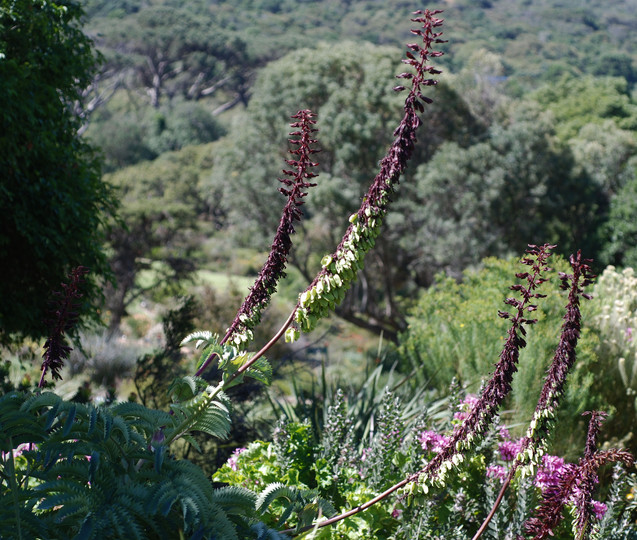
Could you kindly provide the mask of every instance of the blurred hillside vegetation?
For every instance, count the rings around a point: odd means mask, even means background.
[[[204,2],[87,0],[85,30],[105,57],[100,73],[85,93],[86,138],[103,150],[107,180],[122,189],[123,215],[134,231],[146,227],[134,255],[147,268],[160,259],[167,277],[179,277],[241,249],[267,251],[284,200],[276,190],[287,148],[288,117],[302,107],[319,113],[319,184],[307,199],[305,221],[300,226],[291,264],[309,281],[323,254],[334,246],[344,227],[344,217],[355,209],[388,143],[400,110],[400,99],[391,93],[392,77],[400,71],[400,48],[410,39],[404,23],[417,6],[403,1]],[[554,242],[563,255],[579,248],[596,260],[597,267],[637,265],[637,226],[625,218],[635,211],[637,102],[633,88],[637,80],[636,25],[631,1],[616,1],[602,9],[589,1],[451,0],[432,7],[443,7],[448,45],[439,63],[443,72],[418,143],[417,155],[399,193],[384,237],[339,313],[345,319],[394,340],[406,327],[404,302],[419,289],[430,286],[440,271],[459,279],[464,269],[487,257],[522,253],[528,243]],[[111,248],[120,251],[121,235],[111,233]],[[243,273],[259,269],[248,263]]]

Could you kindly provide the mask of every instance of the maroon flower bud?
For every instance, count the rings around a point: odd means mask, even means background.
[[[53,292],[55,299],[52,304],[51,315],[49,323],[50,331],[49,336],[44,345],[44,349],[41,378],[38,386],[43,387],[46,372],[50,369],[53,379],[61,379],[60,371],[64,364],[65,360],[72,349],[66,342],[65,334],[72,330],[78,320],[79,314],[78,309],[80,305],[79,299],[83,296],[80,291],[81,286],[85,281],[84,277],[90,270],[85,267],[79,266],[71,271],[68,284],[62,283],[63,292]]]
[[[313,147],[317,142],[312,136],[318,130],[314,128],[316,115],[308,110],[301,110],[291,117],[298,121],[291,123],[291,127],[298,129],[290,133],[290,137],[297,137],[288,141],[297,148],[288,151],[297,158],[285,161],[292,168],[282,170],[287,177],[278,179],[290,189],[279,188],[288,198],[267,259],[248,295],[239,309],[235,318],[220,343],[222,344],[232,339],[235,334],[254,327],[260,321],[260,313],[267,306],[279,280],[283,277],[288,255],[292,246],[291,236],[294,232],[293,222],[300,220],[302,213],[299,207],[303,204],[302,198],[306,196],[308,188],[317,185],[307,180],[318,176],[309,170],[318,164],[311,160],[311,155],[319,151]],[[204,363],[200,371],[208,364]]]

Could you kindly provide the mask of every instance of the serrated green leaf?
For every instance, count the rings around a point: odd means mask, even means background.
[[[68,411],[67,416],[63,430],[63,436],[66,437],[70,432],[74,422],[77,408],[76,409],[76,405],[72,405]]]
[[[194,346],[198,349],[202,344],[212,345],[217,343],[217,336],[209,331],[198,331],[190,334],[184,338],[180,344],[181,347],[192,342],[196,340],[196,345]]]
[[[267,385],[271,384],[272,378],[272,368],[269,362],[263,357],[260,357],[246,372],[246,376],[250,377],[263,383]]]
[[[191,399],[197,393],[197,378],[190,376],[180,377],[173,380],[168,390],[168,394],[171,399],[178,402]]]

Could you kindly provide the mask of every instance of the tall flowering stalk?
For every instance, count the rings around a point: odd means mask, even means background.
[[[351,215],[349,219],[350,224],[335,252],[322,258],[322,268],[309,286],[299,297],[294,316],[295,325],[287,330],[286,339],[291,342],[298,337],[301,331],[306,332],[313,330],[319,320],[332,311],[343,299],[358,271],[362,268],[365,255],[373,246],[378,236],[392,196],[413,152],[416,140],[416,131],[422,122],[418,114],[424,112],[423,103],[432,103],[431,99],[423,95],[423,87],[434,85],[438,82],[428,77],[441,72],[428,64],[429,59],[441,56],[442,52],[432,50],[432,45],[446,42],[440,38],[443,33],[434,31],[444,23],[436,16],[441,10],[418,10],[412,20],[423,25],[420,29],[412,30],[412,33],[421,37],[423,44],[413,43],[407,45],[408,49],[404,63],[411,67],[412,71],[399,74],[397,78],[412,83],[405,101],[403,118],[394,132],[395,139],[387,154],[380,163],[380,171],[374,179],[357,213]],[[394,91],[405,91],[407,87],[401,85],[394,87]]]
[[[598,480],[597,475],[598,466],[595,466],[596,463],[595,456],[597,452],[597,441],[602,422],[607,415],[603,412],[599,411],[585,412],[584,415],[591,415],[587,437],[584,456],[580,461],[580,475],[578,475],[578,489],[575,494],[575,507],[578,513],[575,526],[581,539],[589,527],[594,512],[592,502],[593,493]]]
[[[533,324],[537,321],[527,317],[527,313],[535,311],[537,307],[533,300],[546,296],[534,291],[547,280],[542,275],[549,270],[547,263],[553,245],[546,244],[542,246],[529,245],[528,256],[522,259],[523,263],[530,267],[530,271],[516,274],[517,278],[526,280],[526,285],[516,284],[510,288],[519,293],[522,299],[508,298],[504,302],[516,309],[515,315],[503,311],[499,312],[500,317],[511,320],[511,325],[506,342],[492,377],[482,391],[479,399],[474,402],[471,410],[450,437],[438,441],[442,450],[420,471],[407,477],[367,502],[349,511],[316,524],[315,527],[324,527],[367,509],[402,488],[406,488],[413,492],[418,484],[425,493],[435,484],[444,485],[448,472],[465,459],[462,452],[472,447],[493,421],[502,402],[511,389],[511,383],[513,375],[517,369],[519,350],[526,345],[524,338],[526,332],[524,325]]]
[[[261,312],[267,306],[279,280],[285,276],[284,271],[292,244],[291,236],[294,232],[294,221],[300,221],[302,213],[299,207],[305,203],[301,199],[307,195],[307,188],[317,185],[308,181],[318,175],[309,170],[319,164],[312,161],[311,156],[319,151],[311,146],[317,143],[312,135],[319,130],[314,128],[316,115],[309,110],[301,110],[290,118],[298,120],[290,125],[298,129],[289,134],[293,138],[288,141],[297,148],[288,151],[298,157],[285,161],[293,170],[282,170],[287,177],[278,179],[288,188],[280,188],[279,191],[288,197],[267,260],[249,294],[245,299],[236,316],[220,343],[230,342],[237,346],[243,346],[252,339],[252,329],[260,322]]]
[[[490,513],[474,538],[475,540],[483,533],[501,501],[516,472],[520,467],[523,475],[529,475],[540,463],[542,455],[546,452],[547,438],[550,430],[554,423],[556,414],[566,381],[566,378],[576,359],[576,348],[580,334],[581,324],[580,297],[587,299],[591,296],[584,292],[584,288],[592,283],[593,277],[589,264],[590,260],[583,259],[579,250],[576,255],[571,255],[570,262],[573,274],[560,273],[561,289],[569,291],[568,300],[559,342],[549,369],[532,419],[526,434],[519,444],[519,451]]]
[[[412,82],[405,101],[403,118],[394,132],[395,139],[387,154],[380,162],[380,170],[371,185],[358,212],[349,217],[350,224],[334,253],[322,258],[322,268],[307,289],[299,295],[299,300],[288,318],[271,340],[238,369],[228,380],[236,379],[253,366],[284,333],[287,341],[293,341],[299,337],[301,331],[308,332],[314,329],[319,319],[328,315],[343,299],[358,270],[362,268],[364,256],[374,245],[393,194],[413,152],[416,140],[416,131],[422,122],[418,114],[424,112],[423,104],[433,102],[422,93],[424,87],[434,85],[438,82],[428,77],[441,72],[428,64],[429,59],[441,56],[442,52],[432,50],[432,45],[445,42],[435,30],[443,24],[443,20],[435,17],[441,10],[419,10],[411,20],[423,26],[411,32],[421,37],[423,44],[410,43],[403,62],[411,67],[413,71],[400,73],[397,78]],[[197,372],[199,376],[217,353],[212,353]],[[404,91],[407,87],[401,85],[394,87],[394,91]]]
[[[79,299],[83,296],[80,291],[82,285],[85,281],[84,277],[89,271],[87,267],[79,266],[72,270],[69,276],[69,283],[61,283],[62,291],[53,292],[54,299],[52,304],[51,317],[49,323],[50,330],[49,335],[44,345],[43,361],[41,369],[41,376],[38,386],[43,388],[46,373],[50,369],[53,379],[61,379],[60,371],[64,364],[65,360],[72,349],[67,343],[65,336],[76,324],[79,316]]]
[[[292,246],[291,236],[295,232],[294,221],[300,221],[302,214],[300,207],[305,203],[301,200],[307,195],[307,189],[317,184],[309,182],[318,175],[310,170],[317,165],[310,157],[320,151],[312,146],[318,142],[313,137],[318,130],[314,128],[316,115],[309,110],[300,110],[290,118],[297,120],[289,125],[296,129],[288,134],[292,137],[288,142],[297,147],[288,151],[297,158],[285,160],[291,169],[283,169],[285,177],[278,179],[286,186],[278,189],[288,198],[273,240],[268,257],[249,293],[238,310],[235,318],[220,341],[220,345],[227,343],[242,350],[253,338],[252,329],[260,323],[262,311],[267,307],[280,279],[284,278],[287,259]],[[219,352],[212,352],[197,370],[196,375],[200,376]]]
[[[554,421],[561,397],[563,395],[566,378],[576,359],[576,347],[580,336],[581,324],[580,297],[591,299],[590,295],[584,292],[584,288],[591,284],[594,277],[591,272],[590,260],[583,259],[579,250],[576,255],[571,255],[570,262],[573,274],[560,273],[561,289],[569,291],[568,300],[559,342],[545,380],[532,420],[525,436],[521,442],[520,452],[514,465],[514,469],[522,465],[526,465],[526,472],[532,472],[533,468],[539,464],[539,460],[546,450],[546,443],[547,435]]]

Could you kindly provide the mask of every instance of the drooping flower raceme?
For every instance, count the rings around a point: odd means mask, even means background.
[[[277,283],[285,275],[284,271],[292,244],[291,236],[294,232],[294,221],[300,221],[302,213],[300,208],[303,203],[302,199],[307,195],[307,188],[317,185],[308,181],[318,175],[310,170],[318,164],[312,161],[312,154],[319,151],[314,147],[317,142],[313,137],[318,130],[314,128],[316,115],[309,110],[302,110],[291,117],[297,120],[290,125],[296,130],[290,133],[289,143],[297,147],[288,151],[296,157],[285,161],[292,168],[283,170],[286,177],[279,179],[286,187],[279,190],[288,197],[267,259],[255,282],[220,344],[229,342],[238,347],[244,347],[253,339],[252,330],[260,321],[261,313],[269,303],[271,296],[276,290]]]
[[[482,390],[478,399],[474,401],[470,411],[460,424],[456,426],[449,440],[442,451],[435,456],[422,470],[411,477],[411,481],[417,481],[426,493],[433,484],[444,485],[448,472],[464,460],[464,451],[473,447],[484,434],[493,421],[504,399],[510,391],[513,375],[517,369],[520,349],[526,346],[523,336],[527,333],[523,325],[534,324],[537,320],[528,318],[527,313],[535,311],[537,307],[532,301],[545,296],[535,291],[546,279],[542,276],[549,269],[547,263],[551,250],[554,246],[547,244],[543,246],[529,246],[529,256],[522,259],[523,263],[530,267],[530,271],[518,273],[516,278],[527,281],[525,285],[519,284],[514,285],[510,288],[520,295],[522,299],[508,298],[504,302],[515,309],[515,314],[500,311],[499,316],[511,321],[507,339],[493,374]]]
[[[581,322],[580,297],[588,299],[590,295],[584,293],[584,288],[592,283],[593,276],[589,265],[590,261],[582,259],[581,252],[569,258],[573,272],[572,274],[560,273],[561,289],[569,291],[568,300],[559,342],[550,367],[532,420],[525,436],[522,441],[519,454],[514,465],[514,469],[522,466],[523,474],[531,474],[546,450],[547,434],[554,421],[567,376],[576,359],[576,348],[580,333]]]
[[[474,538],[478,538],[485,530],[500,502],[504,493],[517,471],[521,471],[521,476],[532,475],[536,468],[541,467],[536,480],[543,488],[543,502],[535,516],[526,522],[527,532],[539,539],[553,534],[553,530],[561,519],[562,509],[577,490],[582,493],[578,485],[579,479],[588,474],[587,469],[566,465],[557,458],[545,456],[549,431],[553,425],[568,373],[576,360],[576,348],[580,333],[581,315],[579,307],[580,297],[587,299],[591,296],[584,292],[584,287],[590,285],[593,279],[588,260],[583,259],[580,252],[569,257],[573,274],[560,273],[561,289],[569,291],[567,304],[559,342],[550,367],[534,414],[526,434],[519,442],[519,449],[494,506]],[[594,438],[599,427],[598,416],[594,416],[589,432],[589,440],[587,444],[587,456],[594,450]],[[633,462],[630,454],[620,451],[614,451],[601,457],[610,461]],[[600,452],[594,452],[592,458],[586,460],[590,467],[600,459]],[[588,489],[585,497],[586,505],[592,504],[591,495],[593,489]],[[585,510],[589,514],[582,520],[587,523],[591,511]],[[592,482],[592,472],[587,481]]]
[[[72,349],[67,343],[65,335],[74,327],[78,320],[81,294],[81,287],[85,281],[84,277],[90,269],[82,266],[78,266],[72,270],[69,276],[69,283],[61,283],[63,290],[54,293],[55,298],[52,304],[51,315],[49,323],[50,331],[49,336],[44,345],[44,350],[39,387],[43,386],[46,373],[50,369],[53,379],[61,379],[60,371],[64,364],[65,360]]]

